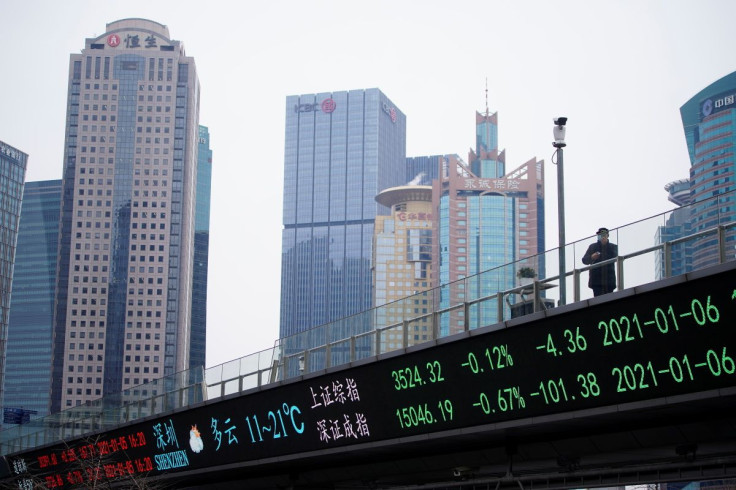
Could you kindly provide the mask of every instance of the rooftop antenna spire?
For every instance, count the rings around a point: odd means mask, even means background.
[[[488,87],[487,78],[486,76],[485,83],[485,92],[486,110],[485,115],[487,118],[489,114],[488,99]]]

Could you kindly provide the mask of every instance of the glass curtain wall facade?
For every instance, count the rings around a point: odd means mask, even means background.
[[[287,96],[284,177],[280,334],[281,338],[369,309],[372,305],[371,249],[376,215],[389,215],[389,210],[374,200],[381,190],[403,184],[406,173],[406,117],[378,88],[294,96]],[[372,325],[362,325],[362,329],[370,329]]]
[[[167,26],[146,19],[125,19],[108,24],[104,34],[87,40],[80,54],[71,54],[69,76],[58,272],[54,333],[51,412],[80,404],[190,367],[192,275],[194,244],[194,210],[197,170],[199,87],[195,64],[179,41],[171,40]]]
[[[498,152],[497,114],[476,114],[476,150],[469,153],[470,166],[455,155],[446,155],[441,161],[438,180],[433,183],[433,201],[437,209],[435,233],[438,242],[433,260],[437,271],[434,286],[445,285],[479,274],[475,279],[442,290],[440,300],[441,309],[468,299],[482,297],[513,288],[516,284],[515,271],[500,266],[544,252],[544,175],[543,162],[533,159],[507,173],[505,152]],[[476,328],[495,323],[499,314],[497,304],[483,304],[470,309],[469,328]],[[458,311],[441,317],[441,335],[447,335],[461,331],[465,328],[464,312]],[[544,271],[544,263],[528,264],[539,271]],[[509,303],[514,304],[515,298],[511,297]]]
[[[732,221],[736,218],[736,195],[725,196],[717,201],[706,201],[707,198],[723,194],[734,193],[734,179],[736,168],[736,159],[734,152],[736,141],[736,71],[716,81],[699,92],[680,108],[680,112],[690,159],[689,200],[692,204],[688,224],[692,232],[696,232]],[[715,263],[717,255],[713,253],[717,244],[716,238],[711,237],[693,242],[691,249],[687,252],[693,268],[701,268]],[[736,232],[727,232],[726,241],[733,244],[736,240]],[[731,246],[726,260],[734,258],[734,247]]]
[[[0,404],[4,407],[3,389],[6,370],[6,357],[9,329],[11,293],[18,232],[28,155],[12,146],[0,141],[0,207]]]
[[[34,416],[42,417],[48,414],[51,382],[50,372],[51,367],[54,301],[62,181],[58,180],[26,182],[22,203],[14,271],[6,360],[6,369],[4,387],[4,407],[32,411]]]
[[[208,128],[200,125],[199,130],[195,224],[194,247],[194,261],[192,299],[192,323],[190,368],[202,367],[206,366],[206,327],[207,305],[208,262],[210,209],[212,163],[212,151],[210,147],[210,137]]]
[[[690,235],[692,232],[689,207],[691,203],[690,184],[689,179],[683,179],[666,184],[665,189],[668,193],[668,200],[681,207],[674,210],[668,218],[665,225],[658,228],[655,237],[655,243],[660,244]],[[673,245],[670,254],[670,275],[680,275],[692,270],[692,246],[690,242]],[[667,277],[666,272],[665,255],[658,250],[655,266],[655,276],[658,280]]]
[[[440,162],[443,156],[441,155],[432,155],[434,156],[412,157],[406,158],[406,166],[407,170],[405,183],[412,185],[431,185],[433,180],[437,180],[440,167]]]

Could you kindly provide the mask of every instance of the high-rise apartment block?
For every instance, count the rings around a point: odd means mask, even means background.
[[[195,200],[197,177],[199,86],[194,59],[185,55],[183,44],[170,38],[167,26],[145,19],[125,19],[108,24],[105,34],[87,39],[81,52],[70,57],[58,271],[54,333],[51,412],[72,406],[189,368],[192,337],[192,304]]]
[[[10,145],[0,141],[0,206],[0,263],[0,401],[4,400],[2,388],[6,370],[6,349],[7,349],[11,294],[18,232],[28,155]]]
[[[374,200],[380,191],[406,183],[406,118],[393,102],[377,89],[287,96],[284,174],[280,337],[285,337],[369,309],[373,298],[371,263],[372,245],[376,215],[390,215],[390,209]]]
[[[25,184],[17,242],[6,355],[6,369],[4,383],[4,408],[40,416],[48,415],[50,398],[54,308],[62,181],[57,179],[48,181],[29,182]]]

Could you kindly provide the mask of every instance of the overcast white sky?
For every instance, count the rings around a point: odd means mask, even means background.
[[[27,181],[61,179],[69,54],[80,52],[86,38],[104,34],[107,23],[124,18],[146,18],[168,25],[172,39],[183,41],[188,55],[195,58],[201,85],[200,123],[209,127],[213,152],[207,363],[208,367],[272,346],[278,335],[280,287],[280,255],[285,99],[286,95],[378,87],[407,115],[407,156],[456,153],[465,158],[475,139],[474,112],[485,109],[485,84],[488,79],[489,109],[499,113],[499,145],[506,150],[508,170],[535,156],[546,161],[547,247],[557,246],[556,167],[550,163],[553,116],[569,117],[565,158],[565,204],[568,242],[592,235],[599,226],[616,227],[672,208],[662,187],[668,182],[688,176],[689,162],[678,109],[702,88],[736,69],[736,2],[725,0],[513,1],[419,0],[226,2],[222,1],[0,0],[0,139],[30,154]]]

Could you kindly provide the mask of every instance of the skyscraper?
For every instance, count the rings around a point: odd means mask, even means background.
[[[444,155],[432,155],[434,156],[412,157],[407,157],[406,162],[406,183],[413,185],[431,185],[433,180],[437,180],[441,160]]]
[[[6,369],[6,352],[8,337],[9,316],[14,264],[21,206],[23,196],[25,177],[28,155],[21,151],[5,143],[0,140],[0,193],[2,197],[0,201],[0,248],[0,403],[4,399],[2,391]]]
[[[210,207],[212,163],[212,151],[210,147],[210,137],[208,128],[204,126],[199,126],[196,203],[194,247],[194,261],[192,299],[192,323],[191,346],[190,368],[202,367],[206,366],[206,327],[207,305],[208,267]]]
[[[668,183],[664,188],[668,193],[668,200],[681,207],[672,211],[665,224],[656,230],[655,243],[663,243],[687,236],[692,233],[690,219],[690,210],[687,206],[691,203],[690,184],[689,179],[682,179]],[[669,252],[670,268],[669,275],[679,275],[692,270],[692,245],[689,241],[676,244],[671,247]],[[662,279],[668,276],[666,272],[665,254],[660,250],[656,251],[655,275],[656,279]]]
[[[655,241],[661,243],[692,233],[696,233],[736,220],[736,188],[734,184],[736,176],[736,158],[734,154],[736,147],[736,71],[708,85],[685,103],[680,110],[690,161],[690,177],[666,185],[669,200],[685,208],[675,211],[666,224],[658,229]],[[712,235],[676,245],[672,253],[672,275],[718,263],[717,249],[718,239]],[[656,264],[658,277],[663,277],[664,262],[661,254]],[[729,230],[725,235],[726,242],[733,244],[736,240],[736,232]],[[734,257],[734,246],[725,246],[728,261]]]
[[[378,214],[389,215],[389,209],[376,202],[375,198],[381,190],[405,183],[406,167],[406,117],[378,88],[287,97],[284,176],[280,337],[285,337],[305,330],[370,308],[372,301],[371,253],[375,219]]]
[[[692,204],[690,220],[693,233],[726,222],[736,219],[736,195],[724,197],[717,202],[713,201],[705,203],[705,199],[734,190],[734,180],[736,173],[736,159],[733,154],[736,146],[736,71],[716,81],[702,90],[682,106],[680,110],[691,162],[690,173],[690,191]],[[698,268],[715,262],[717,254],[713,254],[715,239],[707,238],[693,245],[693,267]],[[726,238],[727,242],[736,242],[736,233],[730,231]]]
[[[436,208],[435,231],[436,243],[433,261],[436,266],[434,278],[435,286],[444,285],[486,271],[483,275],[459,288],[443,289],[440,301],[443,308],[465,300],[482,297],[513,288],[515,284],[515,271],[501,266],[533,256],[544,251],[544,163],[533,158],[512,171],[507,171],[505,152],[498,152],[497,113],[483,115],[476,113],[476,150],[469,153],[470,165],[464,162],[456,155],[447,155],[442,159],[439,179],[433,182],[433,202]],[[472,307],[468,321],[471,328],[492,324],[498,320],[497,305],[489,303]],[[457,311],[442,317],[441,332],[442,336],[463,330],[465,325],[464,312]],[[532,264],[540,274],[544,269],[544,263]]]
[[[391,216],[377,216],[373,250],[374,304],[377,308],[375,314],[376,328],[394,325],[432,311],[432,305],[427,295],[419,294],[431,289],[433,212],[432,203],[432,187],[425,185],[406,185],[383,190],[375,199],[391,209]],[[407,327],[406,346],[417,344],[432,339],[431,315],[412,322]],[[381,338],[383,352],[404,347],[404,333],[402,327],[385,330]]]
[[[192,276],[198,135],[199,85],[194,60],[186,55],[182,43],[171,39],[167,26],[146,19],[125,19],[108,24],[105,34],[87,39],[81,54],[72,54],[70,60],[54,334],[51,412],[71,407],[190,367]]]
[[[50,374],[51,364],[55,288],[62,184],[61,179],[48,181],[29,182],[25,184],[18,235],[13,282],[6,358],[7,362],[4,384],[4,408],[32,410],[39,416],[48,415],[50,396],[51,378]]]

